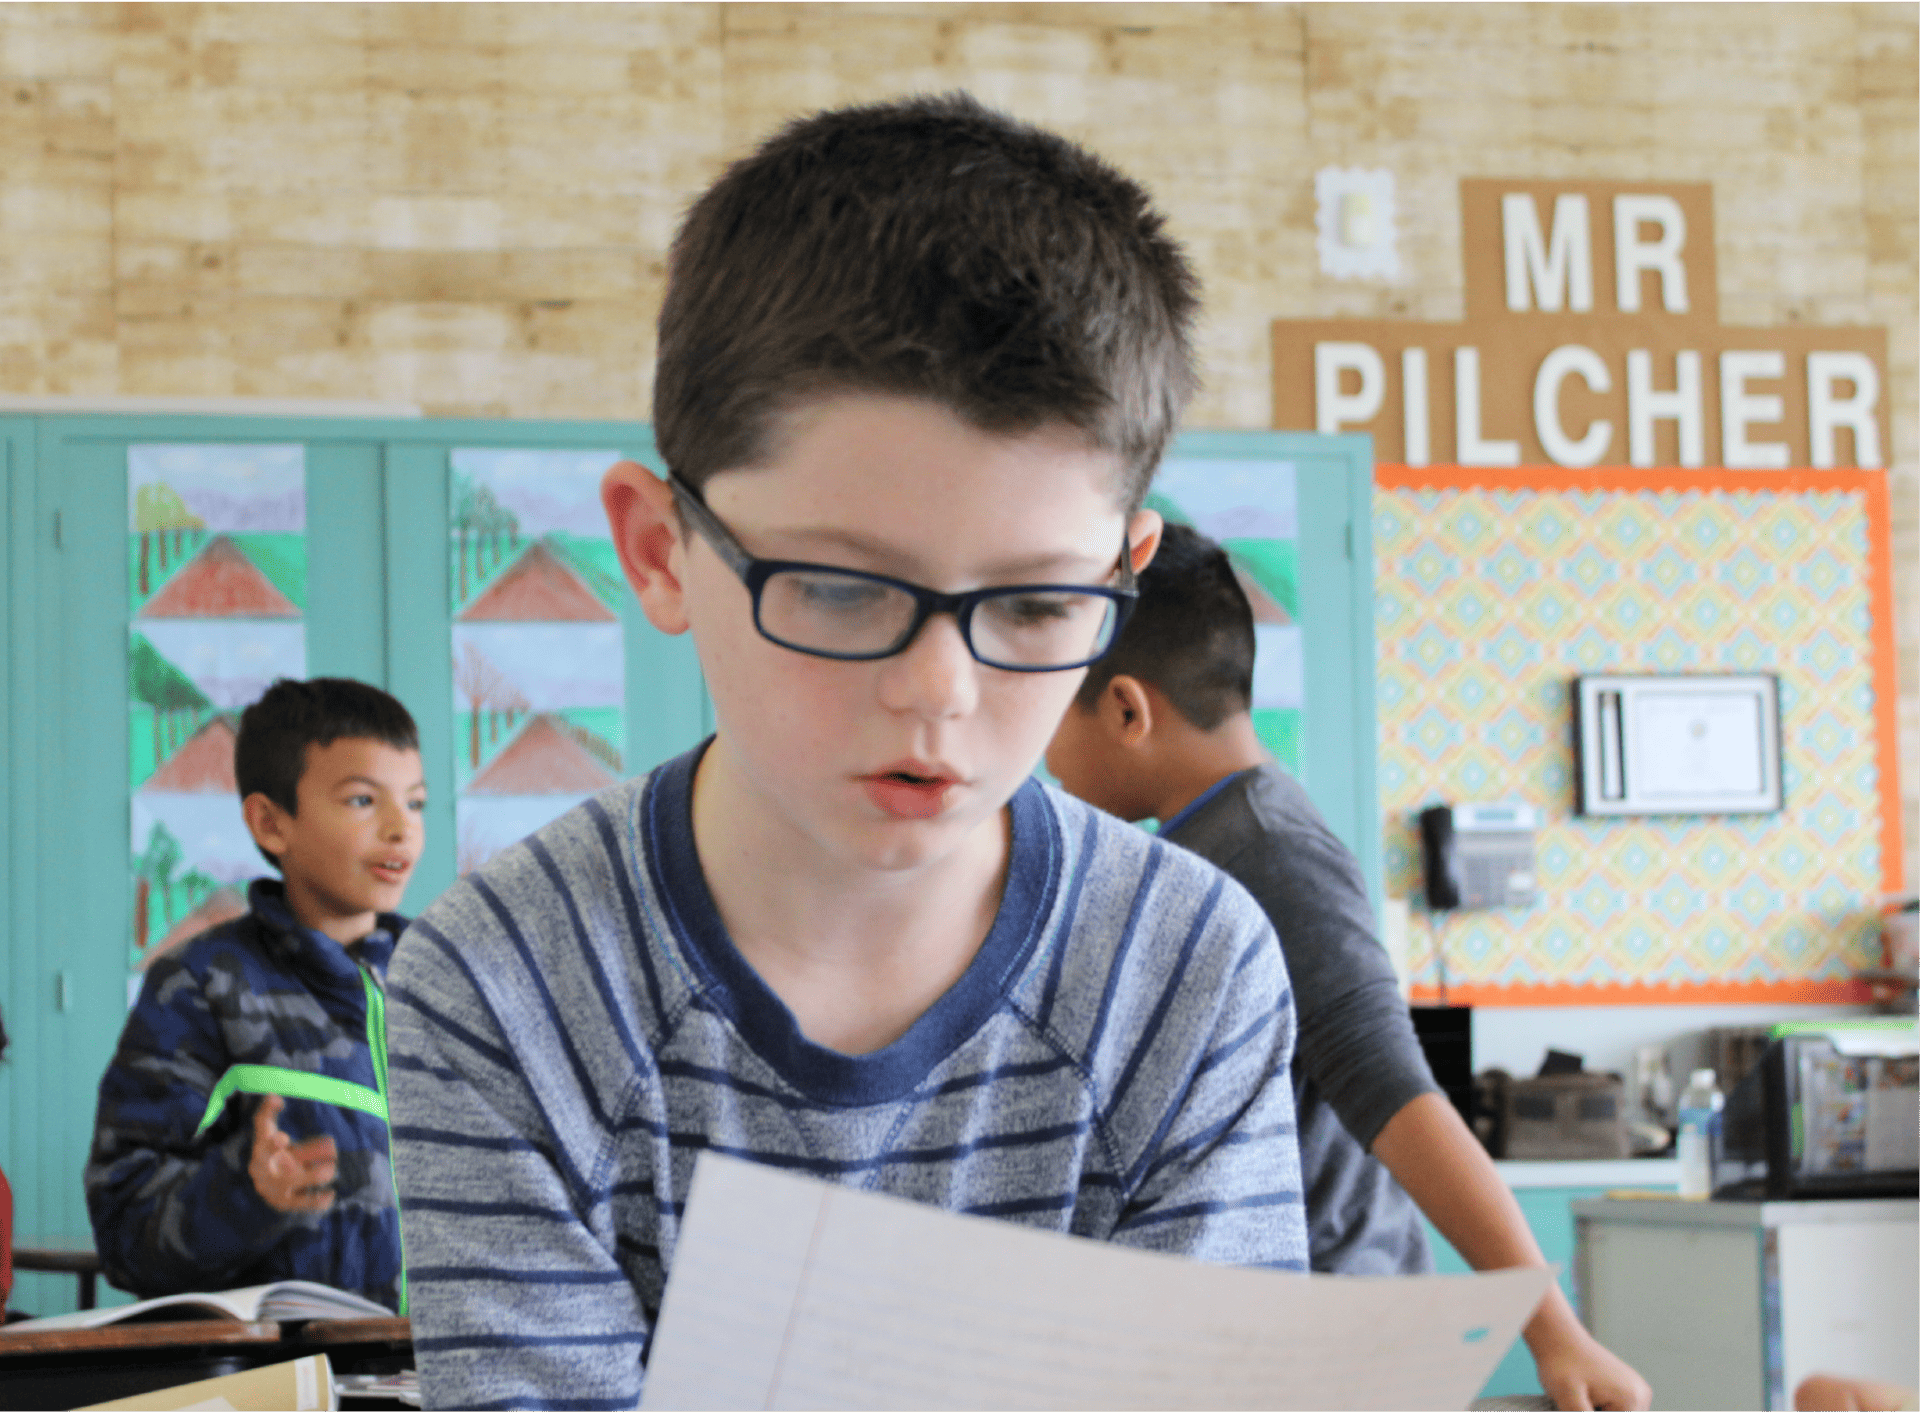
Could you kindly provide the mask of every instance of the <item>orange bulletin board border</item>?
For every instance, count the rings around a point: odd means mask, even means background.
[[[1897,731],[1898,712],[1888,483],[1886,471],[1862,469],[1741,471],[1713,468],[1567,468],[1552,466],[1498,467],[1376,465],[1375,486],[1382,490],[1424,490],[1651,493],[1692,492],[1795,494],[1848,492],[1863,497],[1868,533],[1866,573],[1871,616],[1869,649],[1874,690],[1874,732],[1878,761],[1881,885],[1885,894],[1901,893],[1905,887]],[[1655,984],[1518,985],[1457,984],[1448,988],[1450,1000],[1491,1006],[1614,1005],[1696,1003],[1864,1002],[1870,998],[1865,983],[1848,980],[1809,980],[1802,982],[1714,983],[1686,986]],[[1414,986],[1414,1000],[1438,1000],[1437,988]]]

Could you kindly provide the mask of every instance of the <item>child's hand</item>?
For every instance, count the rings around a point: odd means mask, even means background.
[[[1651,1390],[1644,1377],[1600,1344],[1575,1322],[1557,1337],[1529,1338],[1542,1387],[1562,1412],[1572,1409],[1622,1409],[1626,1412],[1638,1412],[1651,1406]]]
[[[285,1101],[278,1095],[268,1095],[260,1105],[254,1118],[254,1140],[248,1172],[258,1193],[273,1209],[283,1212],[318,1212],[328,1210],[335,1198],[333,1186],[337,1170],[337,1149],[333,1138],[326,1136],[310,1138],[296,1144],[276,1126]]]

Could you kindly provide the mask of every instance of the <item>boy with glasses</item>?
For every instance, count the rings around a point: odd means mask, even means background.
[[[422,1390],[431,1406],[632,1406],[699,1150],[715,1150],[956,1210],[1208,1260],[1305,1270],[1307,1254],[1288,1069],[1295,1027],[1281,953],[1252,899],[1218,872],[1029,778],[1086,668],[1113,640],[1160,533],[1144,492],[1191,389],[1192,275],[1142,190],[1074,145],[951,96],[827,113],[792,126],[731,169],[694,206],[676,240],[660,327],[655,429],[669,480],[628,463],[610,470],[602,491],[625,571],[656,628],[693,633],[718,723],[704,746],[580,807],[449,891],[411,930],[396,960],[392,1033],[396,1147]]]

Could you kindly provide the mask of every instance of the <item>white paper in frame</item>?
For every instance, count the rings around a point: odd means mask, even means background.
[[[1574,693],[1578,758],[1579,812],[1587,816],[1712,815],[1778,812],[1782,806],[1778,678],[1768,674],[1743,675],[1607,675],[1577,677]]]

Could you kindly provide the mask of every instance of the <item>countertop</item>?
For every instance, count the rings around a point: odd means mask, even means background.
[[[1920,1220],[1920,1202],[1912,1198],[1836,1198],[1796,1201],[1656,1200],[1613,1200],[1602,1198],[1577,1200],[1570,1204],[1575,1216],[1618,1224],[1748,1228],[1825,1224],[1900,1223],[1912,1225]]]
[[[1496,1161],[1494,1165],[1510,1188],[1637,1187],[1677,1188],[1679,1180],[1678,1158],[1638,1158],[1633,1159],[1541,1161]]]

